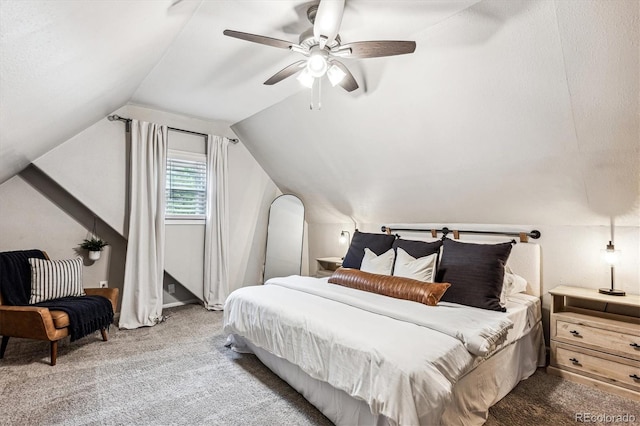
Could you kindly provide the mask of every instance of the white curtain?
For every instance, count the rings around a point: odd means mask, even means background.
[[[223,137],[208,135],[207,142],[207,192],[207,214],[205,230],[204,292],[205,307],[210,310],[222,310],[226,299],[229,293],[229,268],[228,264],[229,244],[228,205],[228,160],[227,162],[229,140]]]
[[[166,126],[132,120],[131,125],[131,158],[129,230],[121,310],[119,327],[129,329],[145,326],[153,326],[162,320],[165,223],[165,185],[167,148],[168,142]]]

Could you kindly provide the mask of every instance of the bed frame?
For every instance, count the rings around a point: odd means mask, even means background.
[[[442,417],[442,424],[480,425],[486,421],[489,408],[509,393],[521,381],[532,375],[539,366],[544,366],[545,360],[544,339],[540,320],[527,335],[500,350],[461,378],[453,387],[453,396]],[[394,423],[384,416],[372,414],[367,404],[328,384],[313,378],[293,364],[245,341],[246,346],[271,370],[300,393],[335,424],[389,425]],[[513,271],[527,280],[528,284],[527,293],[539,298],[541,294],[540,263],[540,245],[528,243],[516,243],[513,247],[507,263]],[[495,375],[496,369],[505,374]],[[419,239],[409,235],[408,239]]]
[[[538,367],[545,365],[545,354],[542,324],[540,320],[528,334],[502,349],[461,378],[454,386],[452,399],[445,410],[440,423],[447,424],[480,425],[486,421],[489,408],[505,396],[521,381],[532,375]],[[300,393],[335,424],[384,425],[394,424],[383,415],[373,415],[365,402],[357,399],[325,382],[313,378],[293,364],[245,341],[246,345],[266,366]],[[540,245],[528,243],[518,243],[513,246],[508,263],[513,271],[528,280],[527,294],[541,297],[540,255]],[[497,369],[506,374],[498,376],[494,373]],[[486,243],[486,241],[467,241]]]
[[[521,381],[531,376],[539,366],[544,366],[545,353],[544,349],[542,325],[540,321],[529,334],[498,352],[459,380],[454,387],[452,399],[443,413],[441,425],[481,425],[487,420],[488,409],[502,399]],[[365,402],[354,398],[345,392],[308,375],[296,365],[274,355],[246,341],[247,348],[256,355],[264,365],[289,384],[334,423],[338,425],[394,425],[389,419],[380,415],[373,415]],[[500,371],[509,373],[497,378],[494,373],[499,366]]]

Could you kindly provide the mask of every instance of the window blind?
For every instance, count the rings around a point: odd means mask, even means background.
[[[172,157],[168,157],[167,162],[166,191],[166,218],[171,219],[204,219],[206,214],[206,203],[207,199],[206,188],[207,184],[206,165],[205,161],[195,161]]]

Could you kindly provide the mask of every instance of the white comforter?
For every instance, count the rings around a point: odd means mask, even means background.
[[[487,356],[503,340],[512,324],[505,314],[451,304],[433,307],[330,284],[325,280],[307,277],[272,278],[263,286],[241,288],[230,295],[225,305],[225,332],[241,336],[256,345],[298,366],[313,378],[324,381],[356,398],[365,400],[374,414],[382,414],[395,424],[437,424],[450,397],[453,384],[476,364],[477,358]]]

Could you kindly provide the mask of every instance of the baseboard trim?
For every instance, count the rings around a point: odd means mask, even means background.
[[[185,301],[180,301],[164,304],[163,305],[163,309],[165,308],[169,308],[186,305],[189,304],[202,304],[202,301],[196,298],[192,298],[194,299],[189,299]]]

